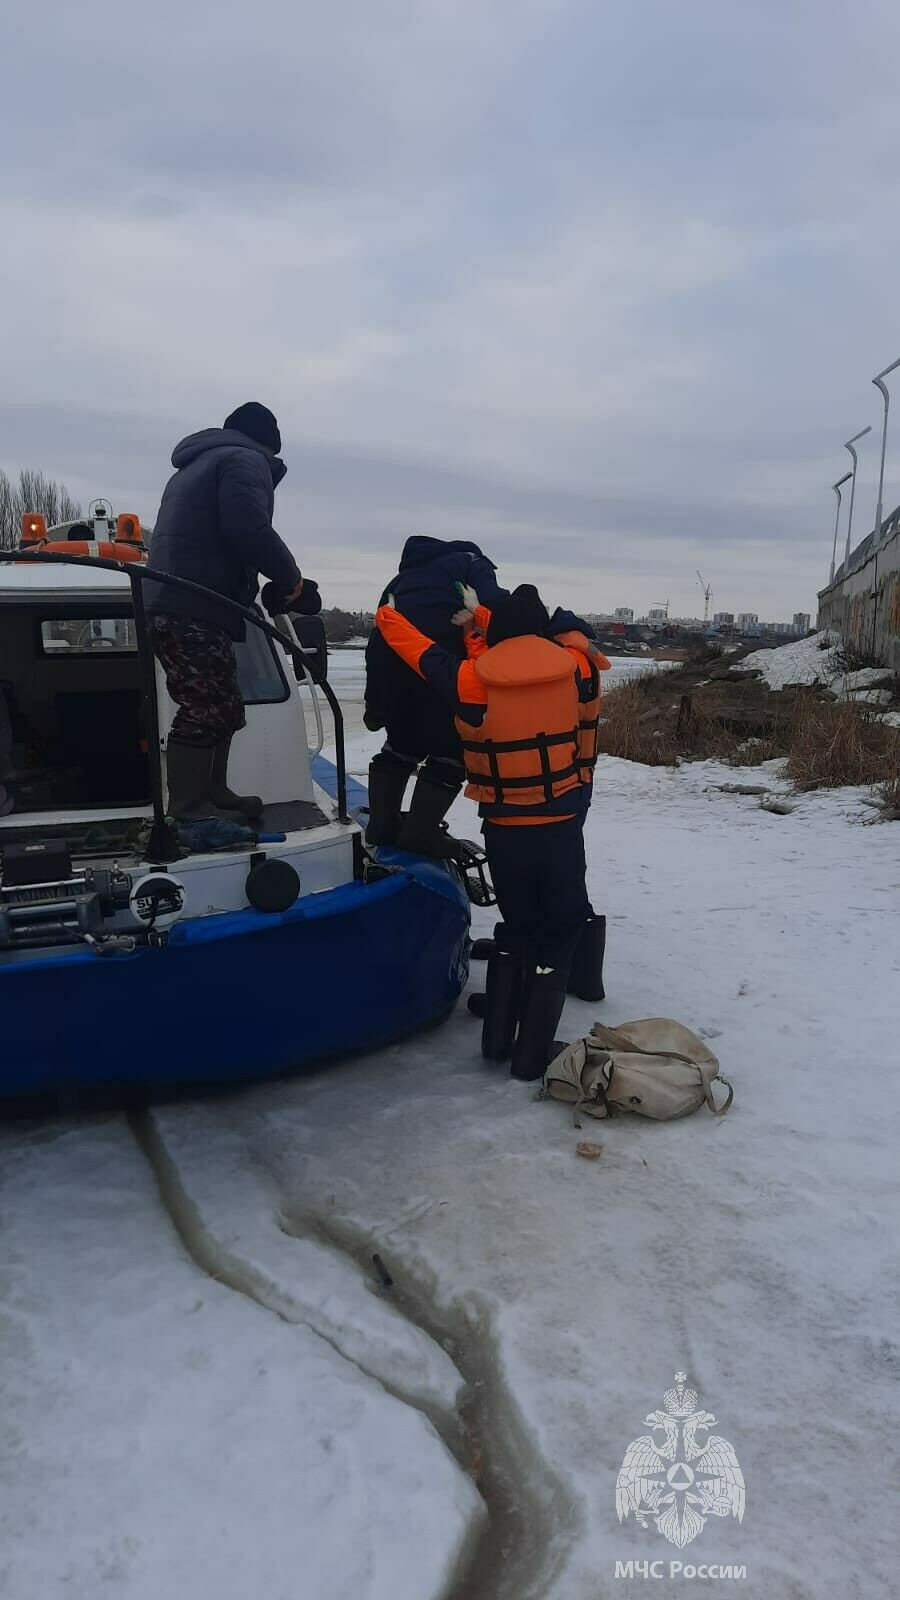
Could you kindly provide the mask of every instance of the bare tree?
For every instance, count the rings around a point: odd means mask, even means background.
[[[42,471],[23,469],[18,476],[18,482],[13,482],[0,468],[0,549],[14,549],[19,541],[22,515],[27,511],[44,515],[49,526],[78,519],[81,515],[81,506],[70,494],[65,485],[47,477]]]
[[[352,615],[339,607],[321,611],[321,617],[327,639],[331,642],[336,643],[344,642],[352,637],[354,633],[354,619]]]

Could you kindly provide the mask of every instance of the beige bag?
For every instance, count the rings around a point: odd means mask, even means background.
[[[580,1126],[579,1111],[600,1119],[625,1110],[661,1121],[694,1113],[704,1102],[717,1117],[725,1114],[733,1101],[733,1089],[720,1074],[718,1060],[698,1036],[671,1018],[652,1018],[626,1023],[615,1029],[595,1023],[589,1035],[566,1047],[548,1066],[540,1093],[574,1104],[575,1126]],[[728,1091],[723,1105],[716,1106],[711,1085],[719,1080]]]

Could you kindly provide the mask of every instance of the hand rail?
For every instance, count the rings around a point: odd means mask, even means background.
[[[310,687],[310,697],[316,725],[317,743],[315,750],[309,750],[310,760],[315,759],[324,749],[325,735],[321,712],[316,689],[316,682],[308,668],[308,658],[316,656],[315,647],[304,647],[298,638],[289,614],[281,613],[278,618],[279,625],[285,628],[304,656],[303,666],[304,682]]]
[[[148,581],[156,581],[225,605],[235,614],[259,629],[271,640],[281,645],[294,661],[299,660],[314,682],[322,690],[333,716],[335,736],[336,795],[339,821],[346,826],[352,824],[347,805],[346,759],[342,708],[331,686],[310,664],[301,647],[284,633],[265,621],[255,607],[246,607],[207,587],[135,562],[124,563],[112,559],[16,549],[12,551],[0,550],[0,562],[39,564],[66,564],[119,573],[129,580],[132,591],[145,705],[153,720],[149,725],[157,728],[156,738],[148,743],[155,745],[155,754],[150,757],[151,781],[153,792],[154,824],[151,840],[165,846],[165,812],[162,797],[162,778],[159,751],[154,660],[147,635],[143,593],[139,586]]]

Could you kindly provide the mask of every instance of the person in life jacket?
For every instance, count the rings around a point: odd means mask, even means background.
[[[366,648],[365,725],[372,731],[385,729],[385,743],[371,762],[368,779],[369,815],[366,837],[368,845],[397,845],[417,853],[441,853],[441,823],[462,785],[464,775],[460,741],[451,710],[425,678],[413,673],[376,628]],[[405,541],[398,571],[382,594],[382,604],[390,592],[395,609],[460,662],[464,654],[461,633],[451,620],[461,605],[461,587],[472,587],[488,605],[497,605],[509,592],[497,585],[495,566],[475,543],[462,540],[446,541],[418,534]],[[408,815],[401,819],[401,808],[408,781],[416,774]]]
[[[483,1007],[482,1051],[493,1059],[512,1059],[512,1075],[529,1080],[544,1074],[572,973],[582,967],[580,994],[602,971],[604,921],[594,915],[587,893],[583,825],[590,799],[597,752],[600,672],[610,666],[583,631],[556,627],[533,585],[523,585],[491,611],[481,606],[459,618],[467,627],[464,663],[418,630],[388,604],[375,614],[378,632],[399,656],[438,691],[453,709],[463,751],[468,797],[478,802],[492,880],[502,918],[490,957]]]

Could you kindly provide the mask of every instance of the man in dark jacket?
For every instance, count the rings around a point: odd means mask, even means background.
[[[300,596],[303,581],[294,557],[272,526],[274,490],[287,471],[280,458],[281,439],[275,416],[263,405],[251,401],[230,414],[221,429],[207,429],[183,439],[172,453],[175,472],[165,488],[151,543],[150,564],[156,569],[199,584],[246,607],[254,603],[260,572],[273,581],[288,602]],[[245,724],[244,707],[238,683],[234,642],[245,638],[245,623],[230,607],[170,584],[147,582],[144,589],[155,651],[163,666],[170,695],[179,705],[168,740],[166,758],[170,815],[185,820],[227,812],[248,817],[262,810],[259,797],[235,795],[227,786],[228,755],[233,735]]]
[[[385,728],[386,742],[369,766],[369,823],[366,837],[369,844],[395,844],[418,853],[435,854],[440,851],[440,824],[463,783],[463,767],[460,740],[451,711],[431,685],[415,674],[374,630],[366,649],[365,723],[373,731]],[[476,544],[463,540],[445,541],[426,536],[412,536],[405,543],[398,572],[382,593],[403,617],[444,648],[462,657],[461,633],[451,619],[463,607],[462,588],[474,590],[482,604],[494,608],[508,593],[497,584],[495,567]],[[409,777],[418,772],[407,817],[401,822],[402,801]]]

